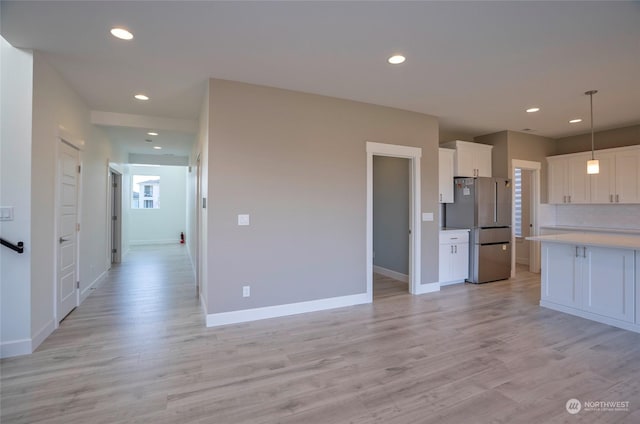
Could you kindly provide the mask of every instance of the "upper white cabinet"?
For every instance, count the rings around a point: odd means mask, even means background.
[[[566,203],[640,203],[640,146],[628,147],[595,151],[595,158],[599,160],[600,166],[599,174],[590,175],[586,173],[586,163],[591,157],[591,152],[548,157],[548,183],[549,203],[561,204]]]
[[[549,203],[578,203],[590,203],[590,183],[589,176],[586,171],[587,160],[590,158],[590,154],[582,153],[581,154],[552,157],[547,158],[548,164]]]
[[[447,148],[455,149],[454,160],[454,176],[459,177],[491,177],[492,173],[492,164],[491,153],[494,146],[457,140],[440,145]]]
[[[596,157],[599,161],[600,165],[600,173],[591,176],[591,203],[640,203],[640,148],[633,148],[613,151],[608,151],[603,153],[599,152]]]
[[[439,148],[439,203],[453,203],[454,199],[453,181],[454,173],[454,157],[455,151],[451,149]]]

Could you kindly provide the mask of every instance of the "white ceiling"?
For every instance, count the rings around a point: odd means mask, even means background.
[[[640,2],[396,2],[270,2],[98,1],[68,2],[2,1],[2,36],[16,47],[40,50],[94,110],[185,119],[197,119],[207,77],[229,79],[356,100],[420,112],[440,117],[441,138],[475,136],[502,130],[533,129],[535,134],[557,138],[589,131],[587,89],[600,90],[594,98],[596,130],[640,124]],[[129,43],[109,36],[109,28],[124,25],[136,35]],[[407,55],[407,61],[398,67],[387,64],[385,59],[395,52]],[[132,94],[145,91],[152,99],[144,103],[133,100]],[[543,108],[535,115],[524,112],[530,105]],[[584,118],[583,123],[571,125],[567,121],[575,116]]]

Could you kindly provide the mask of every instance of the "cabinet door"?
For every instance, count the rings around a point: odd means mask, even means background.
[[[454,172],[456,177],[475,177],[475,171],[474,150],[465,146],[460,146],[456,147],[455,157]]]
[[[469,275],[469,243],[460,243],[454,245],[454,252],[452,256],[451,279],[456,281],[463,280],[467,279]]]
[[[568,159],[567,168],[568,173],[567,176],[567,194],[569,197],[569,203],[590,203],[590,183],[589,174],[586,173],[587,162],[590,157],[590,153],[589,155],[581,155],[573,156]]]
[[[451,149],[447,149],[439,148],[439,203],[453,203],[454,199],[454,191],[453,189],[454,185],[453,181],[454,155],[455,151]]]
[[[619,203],[640,203],[640,149],[617,152],[615,158],[615,182],[613,191],[615,195],[614,202]]]
[[[635,294],[634,290],[635,284],[635,271],[634,250],[588,247],[584,250],[580,249],[583,254],[583,306],[586,311],[625,321],[633,322],[635,318]]]
[[[548,202],[552,204],[560,204],[565,203],[566,196],[565,187],[566,159],[557,158],[559,159],[548,159],[548,173],[547,171],[548,178],[547,185],[548,183]]]
[[[491,150],[487,150],[483,148],[479,148],[477,152],[476,151],[474,156],[475,162],[475,167],[477,170],[477,176],[482,177],[492,177],[492,163]]]
[[[439,244],[439,281],[442,283],[452,281],[453,279],[451,275],[452,260],[452,256],[453,244]]]
[[[591,203],[610,203],[615,202],[614,189],[615,191],[615,154],[611,153],[604,153],[596,155],[599,162],[599,174],[590,175]]]
[[[580,308],[582,301],[581,302],[582,293],[580,289],[581,268],[582,262],[577,256],[576,251],[577,247],[571,245],[548,243],[542,243],[542,253],[541,298],[545,300],[566,306]]]

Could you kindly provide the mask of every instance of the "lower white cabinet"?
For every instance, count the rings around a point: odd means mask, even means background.
[[[439,279],[440,285],[445,285],[463,282],[468,278],[469,268],[469,230],[446,230],[440,232],[439,259]]]
[[[599,247],[551,243],[542,243],[541,305],[550,302],[554,304],[616,320],[632,323],[635,321],[636,287],[635,278],[635,251],[628,249]]]

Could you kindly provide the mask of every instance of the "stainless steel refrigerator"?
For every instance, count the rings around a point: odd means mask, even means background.
[[[504,178],[482,177],[474,178],[454,178],[454,203],[447,203],[445,209],[445,226],[453,228],[470,228],[470,235],[469,282],[480,283],[506,279],[510,277],[511,267],[511,206],[512,194],[511,181]]]

